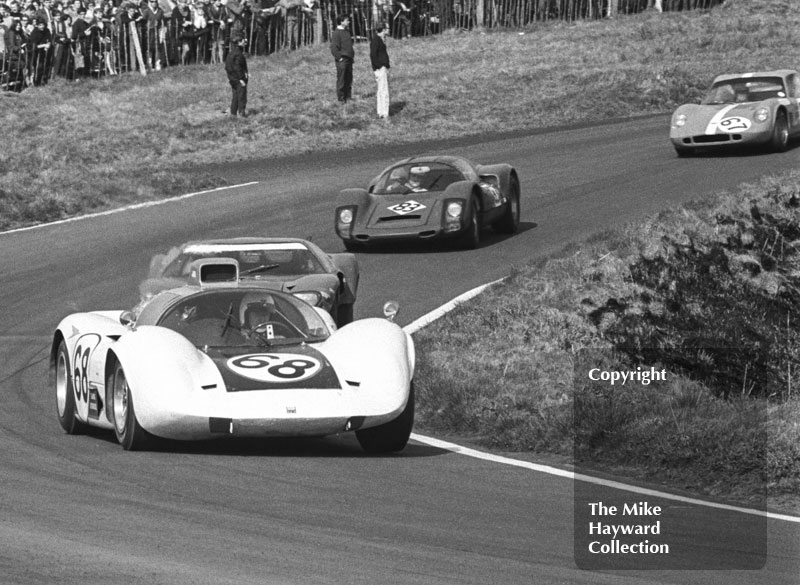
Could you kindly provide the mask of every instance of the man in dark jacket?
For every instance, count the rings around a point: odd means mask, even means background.
[[[47,21],[43,18],[38,18],[36,22],[36,26],[29,36],[28,41],[29,69],[32,73],[34,85],[39,86],[45,84],[49,76],[50,62],[51,33],[47,27]]]
[[[377,86],[377,114],[379,118],[388,121],[389,111],[389,102],[388,71],[390,67],[390,63],[385,41],[388,32],[388,28],[384,23],[377,26],[370,42],[370,52],[371,64],[375,75]]]
[[[335,60],[337,72],[337,81],[336,85],[338,101],[345,105],[347,101],[351,98],[353,75],[353,69],[354,51],[352,38],[349,31],[350,19],[348,15],[342,14],[337,19],[338,25],[331,35],[330,50]]]
[[[227,56],[225,64],[225,68],[232,91],[232,95],[230,111],[231,116],[246,117],[247,95],[248,73],[246,60],[243,49],[247,42],[245,38],[241,37],[231,38],[232,46]]]

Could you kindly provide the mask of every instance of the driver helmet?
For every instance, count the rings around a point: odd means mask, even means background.
[[[275,311],[275,303],[273,297],[267,293],[259,292],[257,293],[248,293],[242,298],[239,316],[242,327],[249,329],[254,329],[263,324],[271,321]]]
[[[733,88],[730,84],[725,84],[717,87],[717,100],[725,102],[733,102],[736,96],[736,94]]]
[[[408,173],[406,167],[397,167],[391,171],[389,178],[389,183],[404,183],[408,178]]]
[[[409,184],[415,188],[420,186],[424,178],[425,174],[419,167],[411,167],[409,175]]]

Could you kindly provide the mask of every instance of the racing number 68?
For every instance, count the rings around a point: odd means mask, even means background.
[[[274,377],[286,380],[290,380],[304,377],[307,370],[319,366],[316,362],[306,359],[299,359],[295,357],[288,359],[282,359],[281,356],[264,354],[255,356],[243,356],[232,361],[235,366],[246,369],[256,369],[267,368],[267,372]]]
[[[88,346],[85,349],[79,344],[74,354],[73,369],[73,382],[76,400],[81,401],[88,401],[88,371],[87,373],[90,352],[92,347]]]

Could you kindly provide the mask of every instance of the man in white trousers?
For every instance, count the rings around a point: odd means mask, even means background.
[[[388,26],[384,24],[378,24],[370,42],[370,53],[371,63],[375,76],[377,84],[377,114],[380,119],[388,122],[389,118],[389,107],[390,103],[388,81],[388,72],[390,65],[385,39],[388,33]]]

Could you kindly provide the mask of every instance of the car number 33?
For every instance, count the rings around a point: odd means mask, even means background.
[[[226,364],[230,370],[240,375],[254,380],[266,382],[277,382],[298,381],[310,378],[317,374],[322,368],[322,364],[314,358],[306,355],[294,354],[273,354],[259,353],[239,356],[229,359]]]

